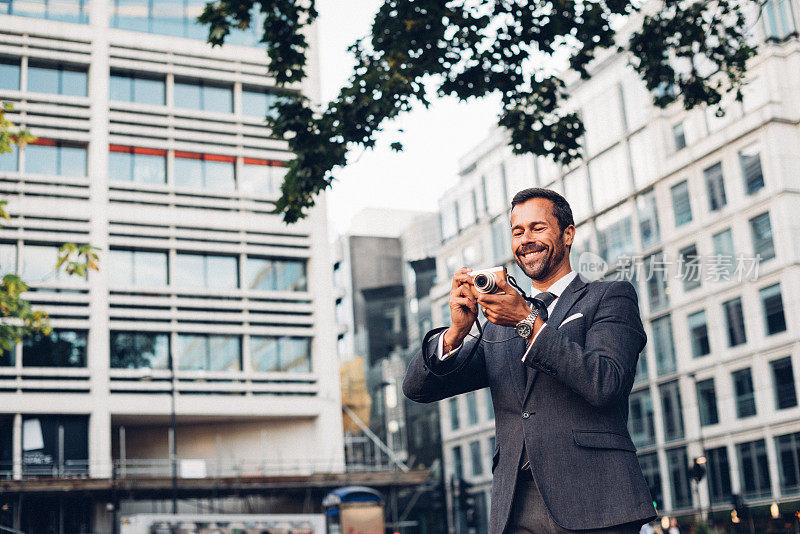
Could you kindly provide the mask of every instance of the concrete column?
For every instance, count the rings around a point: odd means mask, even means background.
[[[90,222],[89,243],[100,249],[100,271],[89,271],[89,291],[90,327],[88,341],[88,362],[91,384],[92,410],[89,419],[89,450],[90,476],[101,478],[111,477],[111,425],[109,407],[109,377],[108,270],[108,191],[107,184],[109,135],[108,131],[109,61],[108,24],[108,3],[103,0],[92,0],[90,7],[90,24],[93,37],[89,81],[91,143],[88,149],[88,171],[90,182]]]
[[[12,445],[13,477],[16,481],[22,478],[22,415],[18,413],[14,415],[12,437],[13,442]]]

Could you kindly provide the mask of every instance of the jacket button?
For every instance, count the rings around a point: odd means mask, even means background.
[[[530,417],[530,413],[526,411],[525,410],[522,414],[522,418],[524,419],[528,419]]]

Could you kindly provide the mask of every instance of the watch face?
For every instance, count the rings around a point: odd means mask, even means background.
[[[532,326],[525,322],[521,322],[515,326],[515,330],[517,335],[523,338],[527,339],[531,334],[533,330]]]

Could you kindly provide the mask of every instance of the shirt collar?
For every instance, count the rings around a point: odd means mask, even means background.
[[[571,271],[564,275],[555,282],[546,290],[554,294],[558,298],[578,274],[577,271]],[[532,287],[531,296],[532,297],[540,293],[540,291]]]

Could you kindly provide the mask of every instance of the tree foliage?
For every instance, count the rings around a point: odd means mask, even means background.
[[[34,310],[29,301],[24,298],[24,293],[30,288],[17,273],[4,274],[0,283],[0,352],[10,350],[25,337],[37,333],[49,335],[52,330],[47,313],[40,310]],[[68,275],[84,276],[89,269],[98,270],[98,257],[95,251],[99,249],[86,244],[66,243],[60,247],[55,270],[63,268]],[[26,129],[20,129],[7,118],[6,113],[13,111],[13,104],[0,101],[0,156],[12,152],[13,144],[23,149],[27,144],[37,139]],[[6,208],[8,202],[0,199],[0,218],[10,221],[10,216]]]
[[[349,47],[356,64],[355,72],[334,100],[319,110],[298,93],[277,103],[277,113],[266,120],[274,135],[285,138],[296,157],[291,161],[275,211],[289,223],[303,217],[318,193],[332,184],[334,171],[347,163],[348,148],[374,146],[382,126],[417,103],[427,106],[432,96],[425,88],[435,83],[435,96],[452,95],[462,100],[499,93],[502,104],[498,123],[509,131],[514,152],[549,156],[566,165],[581,156],[581,136],[585,130],[577,113],[564,110],[567,88],[564,80],[571,71],[585,79],[590,78],[590,64],[604,48],[624,52],[653,95],[655,104],[664,107],[680,99],[686,108],[719,104],[725,94],[732,91],[739,99],[747,60],[756,53],[749,41],[745,10],[758,5],[757,0],[659,0],[644,4],[619,0],[385,0],[375,17],[370,35]],[[257,9],[264,15],[263,38],[269,58],[268,70],[280,86],[291,86],[305,77],[309,44],[304,33],[317,16],[314,0],[217,0],[209,3],[198,21],[209,25],[209,43],[221,45],[231,28],[248,28]],[[616,33],[620,21],[631,16],[641,17],[641,26],[623,43]],[[558,72],[551,67],[560,61],[566,66]],[[390,146],[401,150],[399,141]]]

